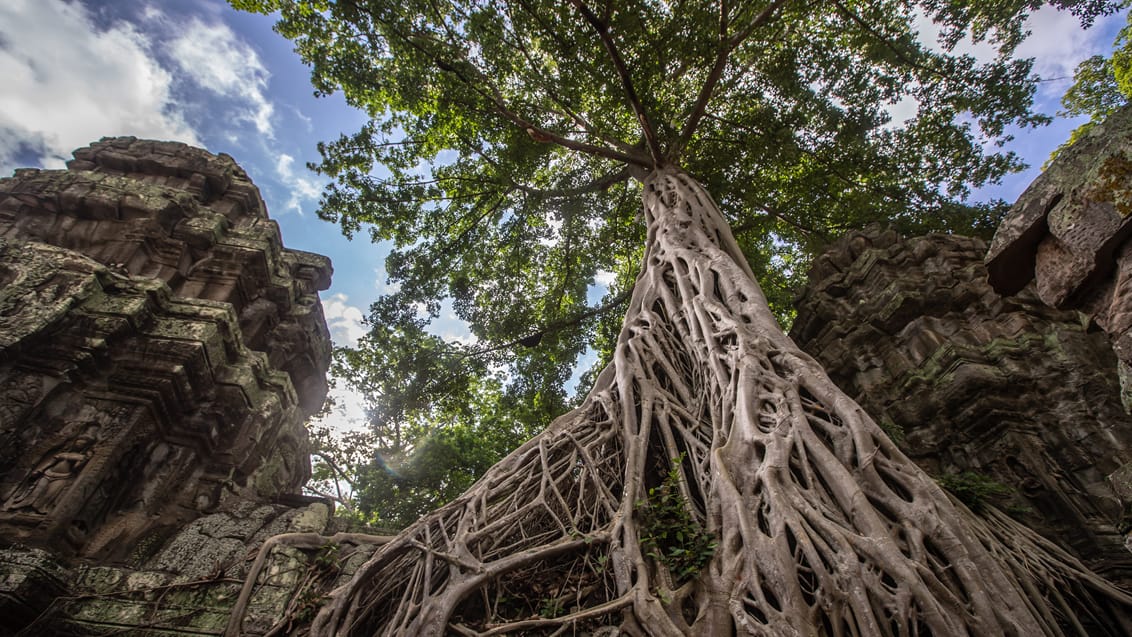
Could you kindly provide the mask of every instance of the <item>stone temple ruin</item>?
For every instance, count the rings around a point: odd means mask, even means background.
[[[822,363],[831,378],[861,405],[917,464],[940,479],[977,475],[1006,487],[989,501],[1074,553],[1096,572],[1124,586],[1132,585],[1132,554],[1124,546],[1132,499],[1114,487],[1113,479],[1132,466],[1132,418],[1123,409],[1116,374],[1117,361],[1104,334],[1092,328],[1075,312],[1045,307],[1029,287],[1016,296],[1001,296],[990,287],[982,260],[988,246],[979,239],[948,235],[901,239],[893,232],[874,228],[848,234],[814,264],[809,283],[796,302],[798,316],[790,336]]]
[[[0,182],[0,635],[253,635],[301,633],[326,591],[346,581],[383,539],[341,532],[329,502],[299,494],[311,471],[304,420],[324,403],[330,342],[317,293],[329,287],[330,263],[324,257],[285,248],[256,188],[231,158],[175,143],[113,138],[79,149],[65,171],[23,170]],[[878,227],[850,233],[816,261],[791,334],[930,474],[943,478],[975,474],[1010,488],[987,498],[1118,584],[1132,587],[1132,419],[1123,403],[1119,377],[1132,378],[1132,244],[1132,198],[1124,188],[1132,176],[1132,110],[1126,110],[1068,150],[1018,202],[989,249],[978,239],[942,235],[905,239]]]
[[[247,542],[266,525],[285,532],[301,517],[312,530],[324,531],[328,506],[297,494],[311,473],[304,420],[324,403],[331,344],[317,293],[329,286],[332,265],[324,256],[283,248],[277,224],[269,219],[258,190],[232,158],[174,143],[114,137],[76,151],[66,170],[19,170],[13,178],[0,180],[0,536],[6,549],[0,557],[0,634],[20,628],[52,608],[54,598],[83,591],[130,588],[113,566],[154,570],[149,587],[194,578],[243,560]],[[88,605],[75,613],[75,634],[97,634],[99,626],[145,625],[130,609]],[[31,635],[61,630],[29,629]]]
[[[35,542],[64,554],[103,561],[129,558],[122,552],[182,526],[231,496],[266,500],[297,492],[310,474],[303,419],[324,402],[330,344],[317,292],[329,286],[330,262],[322,256],[285,249],[255,187],[232,160],[173,144],[112,138],[76,152],[66,171],[24,171],[0,184],[0,269],[3,419],[0,423],[0,495],[0,534],[22,543]]]
[[[1132,589],[1132,423],[1129,381],[1132,376],[1132,206],[1132,106],[1126,106],[1060,154],[1012,207],[989,245],[975,239],[940,235],[904,240],[876,229],[849,234],[817,262],[798,304],[799,316],[791,335],[823,364],[830,376],[880,423],[903,435],[902,448],[928,472],[938,476],[977,474],[1011,488],[995,502],[1037,531],[1072,551],[1096,572]]]

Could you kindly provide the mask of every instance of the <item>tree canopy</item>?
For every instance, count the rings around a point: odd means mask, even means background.
[[[561,382],[587,344],[610,358],[584,399],[491,468],[462,494],[388,539],[329,596],[311,625],[311,634],[563,634],[823,634],[836,635],[1120,633],[1127,625],[1131,598],[1005,515],[976,516],[944,493],[781,329],[755,277],[762,277],[778,307],[812,252],[842,230],[880,219],[909,231],[990,229],[995,210],[961,203],[968,187],[996,179],[1020,162],[1002,149],[1011,129],[1045,122],[1030,110],[1035,85],[1029,62],[1012,59],[1031,0],[756,2],[453,0],[352,1],[244,0],[237,5],[280,10],[279,32],[295,40],[320,92],[341,91],[372,118],[360,133],[323,145],[320,170],[335,179],[324,194],[322,216],[395,245],[386,267],[399,290],[372,307],[373,330],[360,349],[342,354],[354,385],[375,390],[376,433],[394,444],[423,425],[412,454],[444,453],[562,399]],[[446,299],[479,339],[472,347],[443,342],[425,330]],[[1000,53],[986,64],[959,51],[964,38],[989,41]],[[1115,2],[1056,2],[1088,22]],[[930,20],[942,29],[938,43],[921,43],[915,27]],[[595,306],[588,297],[599,276],[613,277],[607,296]],[[627,308],[619,330],[608,319],[623,301]],[[911,107],[914,116],[894,122],[891,113]],[[458,428],[436,427],[436,417],[455,419]]]
[[[319,93],[339,92],[372,118],[359,132],[321,145],[322,162],[313,168],[334,179],[323,195],[319,216],[338,223],[348,236],[361,231],[393,245],[386,269],[398,291],[376,302],[371,313],[375,332],[354,352],[342,352],[340,361],[360,366],[348,380],[358,388],[382,387],[374,411],[379,429],[405,418],[428,422],[426,411],[406,412],[406,405],[433,404],[486,387],[485,377],[501,373],[513,404],[565,407],[564,383],[587,346],[606,361],[645,245],[638,178],[654,167],[678,164],[713,193],[778,316],[788,321],[790,299],[813,253],[843,231],[880,220],[906,232],[949,231],[989,234],[1002,206],[963,204],[965,193],[1022,166],[1019,158],[1002,148],[1013,129],[1042,125],[1048,118],[1030,111],[1035,84],[1030,61],[1013,59],[1027,13],[1046,4],[1037,0],[787,1],[756,2],[464,0],[231,0],[236,7],[280,14],[276,30],[294,41]],[[446,300],[479,340],[474,346],[437,345],[424,329]],[[1117,7],[1117,1],[1052,2],[1086,22]],[[961,51],[966,38],[992,43],[1000,55],[986,64]],[[938,42],[922,42],[916,29],[933,20],[941,30]],[[598,280],[610,283],[604,299],[592,303]],[[447,358],[396,356],[413,348]]]
[[[1076,141],[1132,98],[1132,14],[1128,24],[1118,32],[1113,45],[1113,53],[1109,56],[1095,55],[1081,62],[1075,71],[1073,84],[1062,98],[1063,109],[1058,115],[1069,117],[1085,115],[1091,119],[1072,132],[1069,140],[1054,152],[1054,156],[1067,145]]]

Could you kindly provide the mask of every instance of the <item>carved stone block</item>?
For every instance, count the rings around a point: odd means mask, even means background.
[[[67,171],[23,170],[0,182],[0,540],[49,548],[63,556],[105,563],[125,562],[142,538],[168,536],[196,518],[243,501],[266,502],[298,492],[310,473],[304,420],[325,401],[330,342],[317,292],[329,286],[330,264],[324,257],[285,248],[256,188],[231,158],[175,143],[113,137],[77,151]]]
[[[990,284],[1002,294],[1017,294],[1032,280],[1039,298],[1052,307],[1082,310],[1109,334],[1120,360],[1132,364],[1132,249],[1127,241],[1132,234],[1132,106],[1124,107],[1071,146],[1065,149],[1019,198],[997,230],[986,258]]]

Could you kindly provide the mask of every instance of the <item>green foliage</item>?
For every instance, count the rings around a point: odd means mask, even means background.
[[[277,30],[294,41],[320,93],[339,91],[374,118],[357,134],[323,144],[319,171],[334,178],[319,212],[351,234],[364,229],[395,246],[387,269],[404,306],[420,302],[433,313],[440,298],[453,298],[456,312],[484,342],[503,343],[586,309],[586,288],[598,271],[635,271],[642,241],[637,187],[623,167],[647,156],[639,119],[626,104],[625,92],[600,40],[578,10],[563,2],[366,1],[333,3],[317,0],[236,1],[239,8],[281,12]],[[943,23],[945,44],[953,45],[964,32],[998,45],[1007,55],[1021,39],[1024,14],[1041,3],[1021,0],[994,3],[930,0],[919,3],[887,2],[791,3],[731,47],[702,118],[692,111],[721,49],[718,11],[708,3],[679,6],[643,1],[615,3],[603,14],[668,161],[680,163],[706,185],[735,224],[752,237],[744,245],[757,272],[772,279],[767,287],[781,315],[789,315],[789,292],[804,273],[808,257],[843,230],[892,219],[909,231],[968,228],[967,211],[951,198],[1021,165],[1013,154],[984,153],[980,137],[1003,142],[1007,125],[1032,126],[1045,120],[1028,112],[1033,87],[1028,62],[1004,58],[981,66],[973,58],[930,50],[915,39],[915,9]],[[593,321],[586,321],[539,348],[534,374],[568,367],[592,340]],[[888,121],[887,107],[905,98],[919,100],[920,110],[908,123]],[[729,17],[731,36],[742,35],[761,7],[738,5]],[[1057,2],[1087,18],[1112,9],[1114,2]]]
[[[364,523],[389,528],[401,528],[462,492],[503,456],[538,431],[528,423],[543,423],[566,408],[563,379],[552,375],[542,377],[549,386],[524,379],[506,385],[490,367],[493,357],[472,355],[472,348],[446,341],[424,330],[424,322],[412,314],[406,320],[395,315],[400,311],[388,298],[374,305],[374,314],[385,318],[353,348],[336,348],[332,370],[337,379],[366,397],[369,431],[334,436],[325,426],[311,434],[317,450],[313,476],[319,491],[332,497],[345,496],[348,515]],[[344,473],[348,493],[340,493],[334,479]]]
[[[336,543],[328,543],[320,548],[313,561],[314,566],[319,572],[334,574],[339,570],[338,564],[340,557],[340,545]]]
[[[1058,115],[1069,117],[1084,115],[1090,117],[1089,121],[1072,131],[1069,139],[1052,153],[1051,160],[1067,147],[1080,139],[1117,109],[1126,104],[1132,96],[1132,12],[1125,27],[1120,30],[1113,44],[1114,51],[1109,58],[1097,54],[1080,63],[1074,73],[1074,82],[1062,98],[1063,109]]]
[[[583,351],[597,352],[597,370],[613,353],[618,322],[644,250],[638,177],[657,165],[679,164],[712,192],[781,320],[791,320],[790,301],[813,256],[840,233],[881,220],[909,233],[939,230],[987,234],[1003,207],[969,205],[961,200],[968,191],[1022,166],[1016,155],[1000,151],[1011,127],[1033,127],[1048,120],[1030,111],[1035,84],[1029,61],[1011,59],[1027,13],[1044,4],[1036,0],[959,0],[720,3],[679,3],[633,0],[606,3],[548,0],[232,0],[235,7],[278,15],[277,31],[293,40],[319,94],[338,92],[372,118],[360,131],[319,145],[322,159],[314,168],[331,179],[318,214],[351,236],[362,231],[392,247],[385,267],[397,292],[379,300],[369,318],[374,331],[358,350],[340,351],[336,371],[371,398],[373,430],[383,459],[358,475],[357,489],[393,489],[409,504],[393,513],[367,500],[381,520],[403,520],[468,477],[442,478],[421,469],[420,480],[405,482],[428,449],[451,449],[442,437],[435,447],[420,444],[451,426],[478,441],[491,425],[457,404],[498,410],[505,432],[543,424],[572,403],[561,389]],[[471,349],[443,342],[427,331],[447,303],[479,340]],[[1002,55],[986,65],[953,50],[964,35],[993,44]],[[1087,21],[1118,6],[1111,0],[1054,1]],[[915,23],[924,14],[943,26],[942,49],[918,42]],[[442,456],[475,463],[501,453],[493,442],[486,451]],[[888,112],[896,103],[919,105],[911,119],[893,122]],[[594,281],[611,272],[615,280],[596,306]]]
[[[464,491],[489,468],[529,436],[517,421],[507,422],[490,420],[477,423],[450,423],[419,440],[415,448],[403,457],[379,457],[362,469],[358,482],[357,507],[373,523],[388,527],[401,528],[413,522],[420,516],[449,501]]]
[[[319,450],[314,465],[314,478],[320,492],[333,496],[335,471],[331,463],[345,474],[348,485],[343,502],[347,516],[368,525],[389,529],[403,528],[425,513],[447,502],[464,491],[490,467],[536,432],[525,423],[540,421],[529,402],[503,393],[497,381],[475,380],[475,386],[465,388],[464,401],[437,401],[405,416],[396,432],[371,409],[371,430],[366,432],[353,432],[337,437],[324,428],[313,437]]]
[[[562,600],[548,597],[541,600],[538,613],[540,617],[547,619],[552,619],[563,614],[565,609]]]
[[[374,437],[371,432],[363,431],[338,432],[323,424],[308,424],[312,453],[312,477],[305,487],[307,491],[333,500],[336,504],[335,515],[358,522],[365,522],[357,514],[353,499],[358,468],[364,465],[372,455],[374,447]]]
[[[680,466],[684,459],[684,455],[672,460],[672,468],[660,486],[649,489],[648,498],[637,502],[637,512],[641,520],[641,542],[647,556],[665,565],[677,583],[690,579],[709,563],[717,545],[715,538],[703,529],[689,511],[689,504],[682,494],[680,488],[681,479]]]
[[[883,417],[877,421],[878,425],[893,442],[898,445],[903,445],[906,438],[906,433],[903,427],[887,417]]]
[[[969,471],[965,471],[961,473],[943,476],[936,480],[939,484],[974,511],[979,512],[989,501],[1011,495],[1014,491],[1010,487],[981,474]]]

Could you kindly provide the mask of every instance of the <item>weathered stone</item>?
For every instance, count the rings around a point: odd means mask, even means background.
[[[790,336],[822,363],[830,377],[897,438],[908,455],[931,473],[943,477],[970,471],[1014,488],[1014,494],[999,501],[1030,526],[1073,551],[1097,571],[1123,583],[1132,583],[1132,554],[1123,548],[1124,512],[1132,497],[1114,489],[1109,476],[1132,461],[1132,419],[1122,409],[1115,358],[1103,334],[1089,330],[1079,313],[1048,308],[1028,287],[1015,297],[1002,297],[988,286],[982,259],[986,245],[976,239],[936,234],[902,241],[895,233],[873,230],[851,233],[815,262],[810,282],[797,301],[798,315]]]
[[[1127,240],[1132,234],[1132,105],[1119,111],[1062,152],[1016,202],[996,233],[986,258],[990,284],[1002,294],[1016,294],[1033,279],[1038,296],[1052,307],[1080,309],[1099,324],[1110,336],[1119,359],[1132,364],[1132,249]]]
[[[29,624],[46,611],[58,597],[67,593],[70,578],[66,568],[59,563],[51,553],[42,550],[21,548],[17,549],[0,549],[0,606],[3,610],[3,615],[0,619],[0,635],[14,634],[10,630]]]
[[[324,531],[329,511],[324,503],[296,509],[285,503],[310,505],[297,495],[310,474],[305,419],[325,401],[330,342],[317,293],[329,285],[330,263],[324,257],[285,248],[255,186],[231,158],[175,143],[115,137],[77,151],[67,171],[23,170],[0,182],[0,541],[45,548],[49,552],[13,547],[0,560],[6,574],[0,589],[0,615],[16,624],[35,617],[63,592],[114,593],[95,601],[83,597],[50,606],[58,626],[32,632],[96,634],[132,626],[194,627],[205,633],[225,625],[249,548],[291,528]]]
[[[194,634],[219,635],[224,633],[255,554],[270,536],[292,533],[326,533],[329,509],[325,504],[317,502],[301,507],[245,505],[196,520],[167,543],[155,556],[132,569],[100,566],[81,566],[74,569],[72,589],[83,595],[58,602],[33,626],[44,634],[77,635],[112,635],[128,628],[129,634],[148,635]],[[373,544],[329,545],[333,552],[333,560],[320,559],[323,549],[297,549],[282,544],[272,551],[255,581],[248,609],[240,626],[240,635],[264,635],[281,621],[285,624],[312,612],[323,590],[344,583],[374,550]]]

